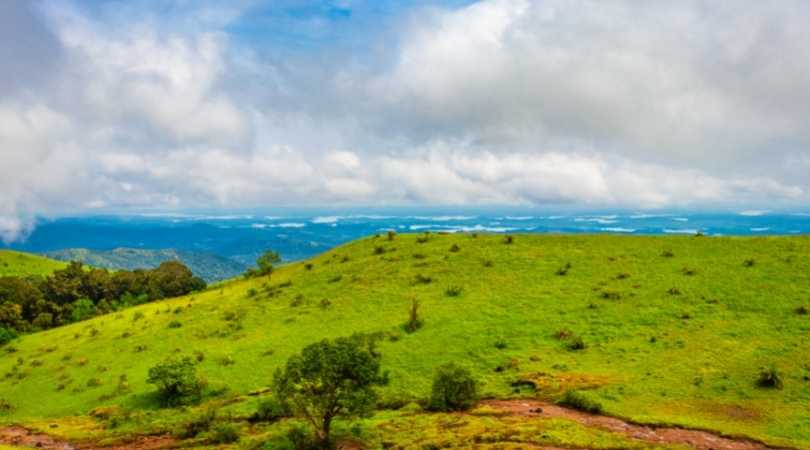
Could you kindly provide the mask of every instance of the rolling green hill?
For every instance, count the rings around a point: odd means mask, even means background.
[[[254,403],[241,396],[269,385],[273,371],[304,346],[318,340],[359,333],[379,333],[383,367],[390,372],[390,384],[381,390],[384,405],[399,406],[428,397],[433,369],[450,360],[474,371],[486,398],[523,396],[555,400],[567,389],[583,389],[610,414],[653,424],[676,424],[754,438],[773,444],[810,449],[810,320],[810,238],[744,238],[518,235],[510,245],[501,235],[398,235],[389,241],[385,236],[362,239],[307,261],[284,266],[268,279],[237,280],[191,296],[155,303],[21,338],[0,359],[0,403],[8,405],[1,421],[33,423],[68,416],[81,416],[100,406],[119,405],[128,411],[146,411],[110,432],[163,430],[194,413],[159,411],[146,382],[148,368],[169,356],[193,356],[210,387],[208,401],[239,417],[248,414]],[[413,434],[436,435],[435,424],[428,418],[413,419],[407,433],[396,427],[404,413],[387,411],[363,422],[363,437],[376,449],[383,440],[411,439]],[[562,436],[559,446],[579,445],[572,425],[545,422],[539,436]],[[785,384],[781,390],[757,387],[761,368],[774,366]],[[424,327],[409,335],[402,328],[413,300],[419,300]],[[62,426],[82,434],[99,425]],[[585,349],[575,349],[576,336],[581,338]],[[124,376],[129,389],[120,389]],[[275,433],[273,425],[261,432]]]
[[[66,267],[66,263],[43,257],[27,253],[18,252],[9,250],[0,250],[0,276],[18,276],[41,275],[47,275],[56,270]]]

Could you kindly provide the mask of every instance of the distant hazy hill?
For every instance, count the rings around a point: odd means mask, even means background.
[[[183,250],[168,249],[152,250],[146,249],[118,248],[111,250],[94,250],[82,248],[74,248],[47,252],[46,255],[51,258],[62,261],[80,261],[96,267],[112,269],[123,269],[132,270],[138,268],[153,268],[158,266],[161,262],[169,260],[180,260],[190,268],[195,275],[199,276],[209,282],[222,280],[233,277],[245,271],[246,266],[239,262],[209,253]]]
[[[0,276],[18,276],[41,275],[47,275],[56,270],[63,268],[65,265],[62,261],[57,261],[36,255],[8,250],[0,250]]]

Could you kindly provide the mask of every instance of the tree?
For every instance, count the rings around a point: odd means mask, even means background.
[[[258,267],[258,275],[270,275],[274,269],[274,265],[281,261],[279,254],[272,250],[267,250],[258,258],[256,262]]]
[[[195,364],[189,356],[179,360],[169,359],[149,369],[147,383],[156,385],[158,389],[158,395],[162,403],[166,406],[178,406],[199,400],[204,384],[197,376]]]
[[[76,322],[80,321],[85,320],[94,316],[97,312],[96,308],[92,300],[85,298],[84,299],[80,299],[73,303],[72,307],[71,316],[72,321]]]
[[[376,403],[377,395],[373,387],[387,383],[387,376],[380,373],[380,355],[374,352],[370,344],[358,337],[340,338],[333,341],[325,340],[305,347],[300,354],[292,356],[287,362],[285,367],[276,371],[274,377],[275,393],[277,400],[287,405],[294,414],[303,418],[313,427],[318,444],[325,449],[331,448],[330,429],[333,419],[339,416],[348,417],[357,416],[370,412]]]
[[[476,382],[469,371],[453,363],[448,363],[438,368],[434,377],[430,402],[431,409],[439,411],[462,411],[471,408],[475,403],[477,399],[477,395]]]
[[[184,295],[194,291],[204,289],[206,284],[202,279],[195,277],[191,271],[181,261],[165,261],[156,268],[149,272],[148,279],[148,291],[150,299],[159,299]]]

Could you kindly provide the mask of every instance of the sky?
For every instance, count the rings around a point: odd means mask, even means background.
[[[810,26],[810,2],[780,1],[462,0],[6,0],[0,3],[0,222],[0,238],[9,241],[29,233],[37,218],[95,212],[299,206],[491,205],[600,208],[810,208]]]

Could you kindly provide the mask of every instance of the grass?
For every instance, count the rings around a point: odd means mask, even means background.
[[[39,275],[43,276],[48,275],[55,271],[66,267],[67,263],[62,262],[31,254],[7,250],[0,250],[0,277],[7,276],[26,276]]]
[[[434,368],[451,361],[468,368],[479,379],[482,395],[498,399],[523,394],[559,401],[567,390],[582,390],[607,413],[646,423],[674,424],[760,439],[772,444],[810,449],[810,351],[806,346],[810,317],[795,311],[810,302],[810,238],[728,238],[517,235],[510,241],[498,235],[433,235],[423,243],[417,235],[400,234],[356,241],[305,262],[282,267],[269,279],[234,280],[195,295],[147,305],[24,337],[11,345],[16,351],[0,359],[0,398],[14,406],[0,421],[34,423],[62,417],[86,415],[95,408],[112,405],[144,412],[130,430],[161,429],[194,413],[158,411],[152,390],[145,382],[148,369],[169,356],[206,355],[197,367],[208,382],[208,402],[227,402],[270,385],[273,370],[306,345],[321,339],[359,333],[380,333],[383,368],[390,372],[391,383],[380,392],[386,405],[427,399]],[[458,442],[466,442],[482,429],[489,435],[518,433],[520,439],[553,436],[540,444],[575,446],[589,440],[591,448],[624,448],[611,437],[561,420],[514,427],[509,417],[470,416],[466,424],[446,427]],[[408,449],[412,440],[441,440],[436,422],[458,417],[385,411],[360,422],[369,443],[391,440]],[[782,377],[782,390],[757,387],[761,367],[774,367]],[[402,330],[414,301],[418,301],[422,327],[410,334]],[[559,330],[568,330],[588,344],[585,349],[570,351]],[[537,392],[515,393],[512,383],[525,378],[536,380]],[[119,376],[126,374],[130,389],[118,393]],[[463,286],[463,294],[450,299],[447,286]],[[248,417],[250,402],[236,402],[234,407]],[[283,424],[267,427],[267,437],[282,432]],[[556,272],[569,264],[574,268],[562,277]],[[463,250],[449,253],[454,244]],[[754,258],[754,267],[743,263]]]

